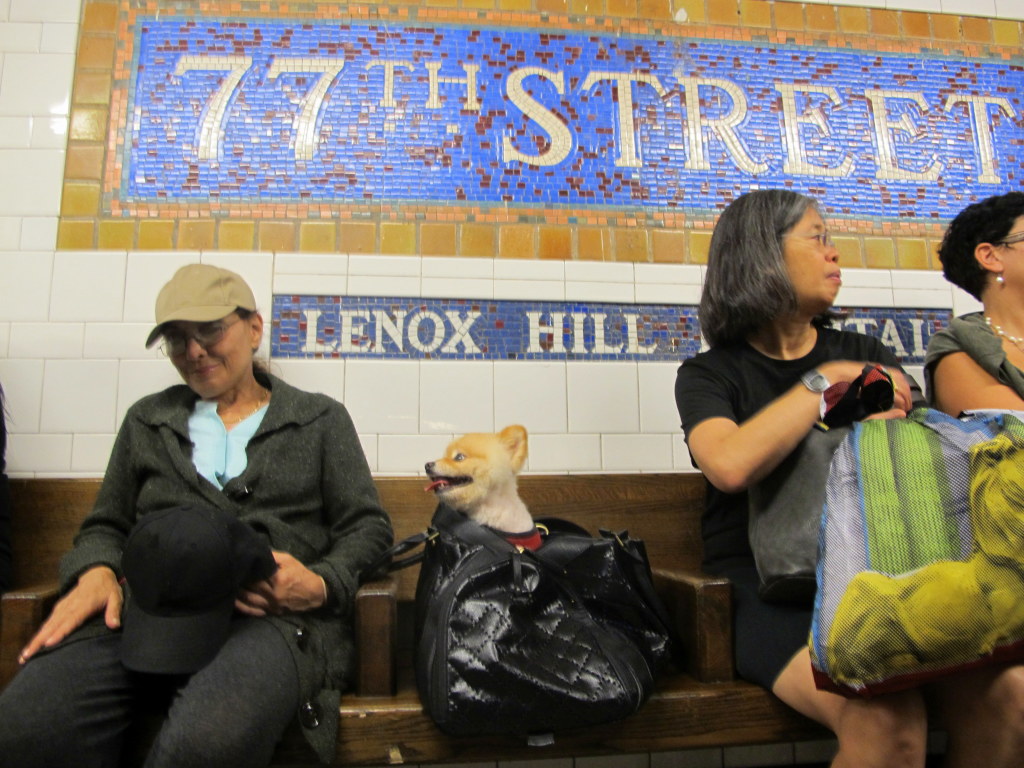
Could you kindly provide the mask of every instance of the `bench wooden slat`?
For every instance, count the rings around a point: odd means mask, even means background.
[[[827,732],[788,708],[764,690],[740,681],[706,685],[682,674],[669,679],[638,713],[620,722],[558,734],[553,744],[542,747],[528,747],[520,736],[448,737],[443,734],[423,711],[414,687],[407,685],[392,699],[349,697],[341,703],[341,729],[345,736],[338,743],[337,764],[372,764],[402,761],[413,764],[448,761],[492,761],[670,750],[827,738]]]

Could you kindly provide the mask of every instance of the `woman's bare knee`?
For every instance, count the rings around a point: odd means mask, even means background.
[[[900,692],[869,699],[848,699],[833,693],[817,689],[812,675],[808,651],[804,650],[796,655],[777,678],[773,691],[778,697],[798,711],[830,728],[837,736],[840,748],[833,764],[835,768],[854,765],[858,768],[920,768],[924,767],[927,750],[927,715],[922,695],[917,691]]]
[[[843,706],[836,733],[840,746],[840,756],[849,755],[854,759],[848,764],[894,767],[919,768],[925,764],[927,749],[927,714],[923,699],[916,690],[879,696],[871,699],[851,699]],[[844,761],[837,761],[837,765],[846,765]]]

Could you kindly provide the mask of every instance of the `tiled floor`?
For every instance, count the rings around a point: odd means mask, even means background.
[[[519,760],[460,764],[460,768],[782,768],[828,768],[835,751],[835,741],[826,739],[819,741],[685,750],[673,752],[622,754],[571,758]],[[941,768],[944,739],[942,733],[934,733],[930,741],[930,753],[926,768]],[[421,765],[417,768],[442,768],[442,764]]]

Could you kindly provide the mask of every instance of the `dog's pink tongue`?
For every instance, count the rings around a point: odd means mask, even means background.
[[[447,480],[441,479],[432,482],[423,489],[427,492],[432,492],[441,487],[445,487],[449,484]]]

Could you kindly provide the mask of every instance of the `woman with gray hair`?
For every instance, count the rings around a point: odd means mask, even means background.
[[[741,676],[770,690],[790,706],[829,727],[839,738],[839,750],[833,766],[925,766],[927,722],[921,693],[913,691],[857,701],[815,688],[807,642],[813,606],[766,601],[758,594],[759,579],[748,537],[748,488],[770,476],[799,445],[823,415],[823,392],[834,383],[855,381],[868,363],[883,364],[893,378],[895,393],[893,408],[874,417],[903,417],[922,397],[911,386],[892,353],[875,338],[829,327],[832,308],[841,284],[838,252],[814,200],[787,190],[760,190],[740,196],[724,210],[714,229],[699,314],[703,333],[711,348],[684,362],[678,371],[675,396],[690,453],[709,483],[702,526],[705,570],[732,580],[735,615],[735,664]]]

